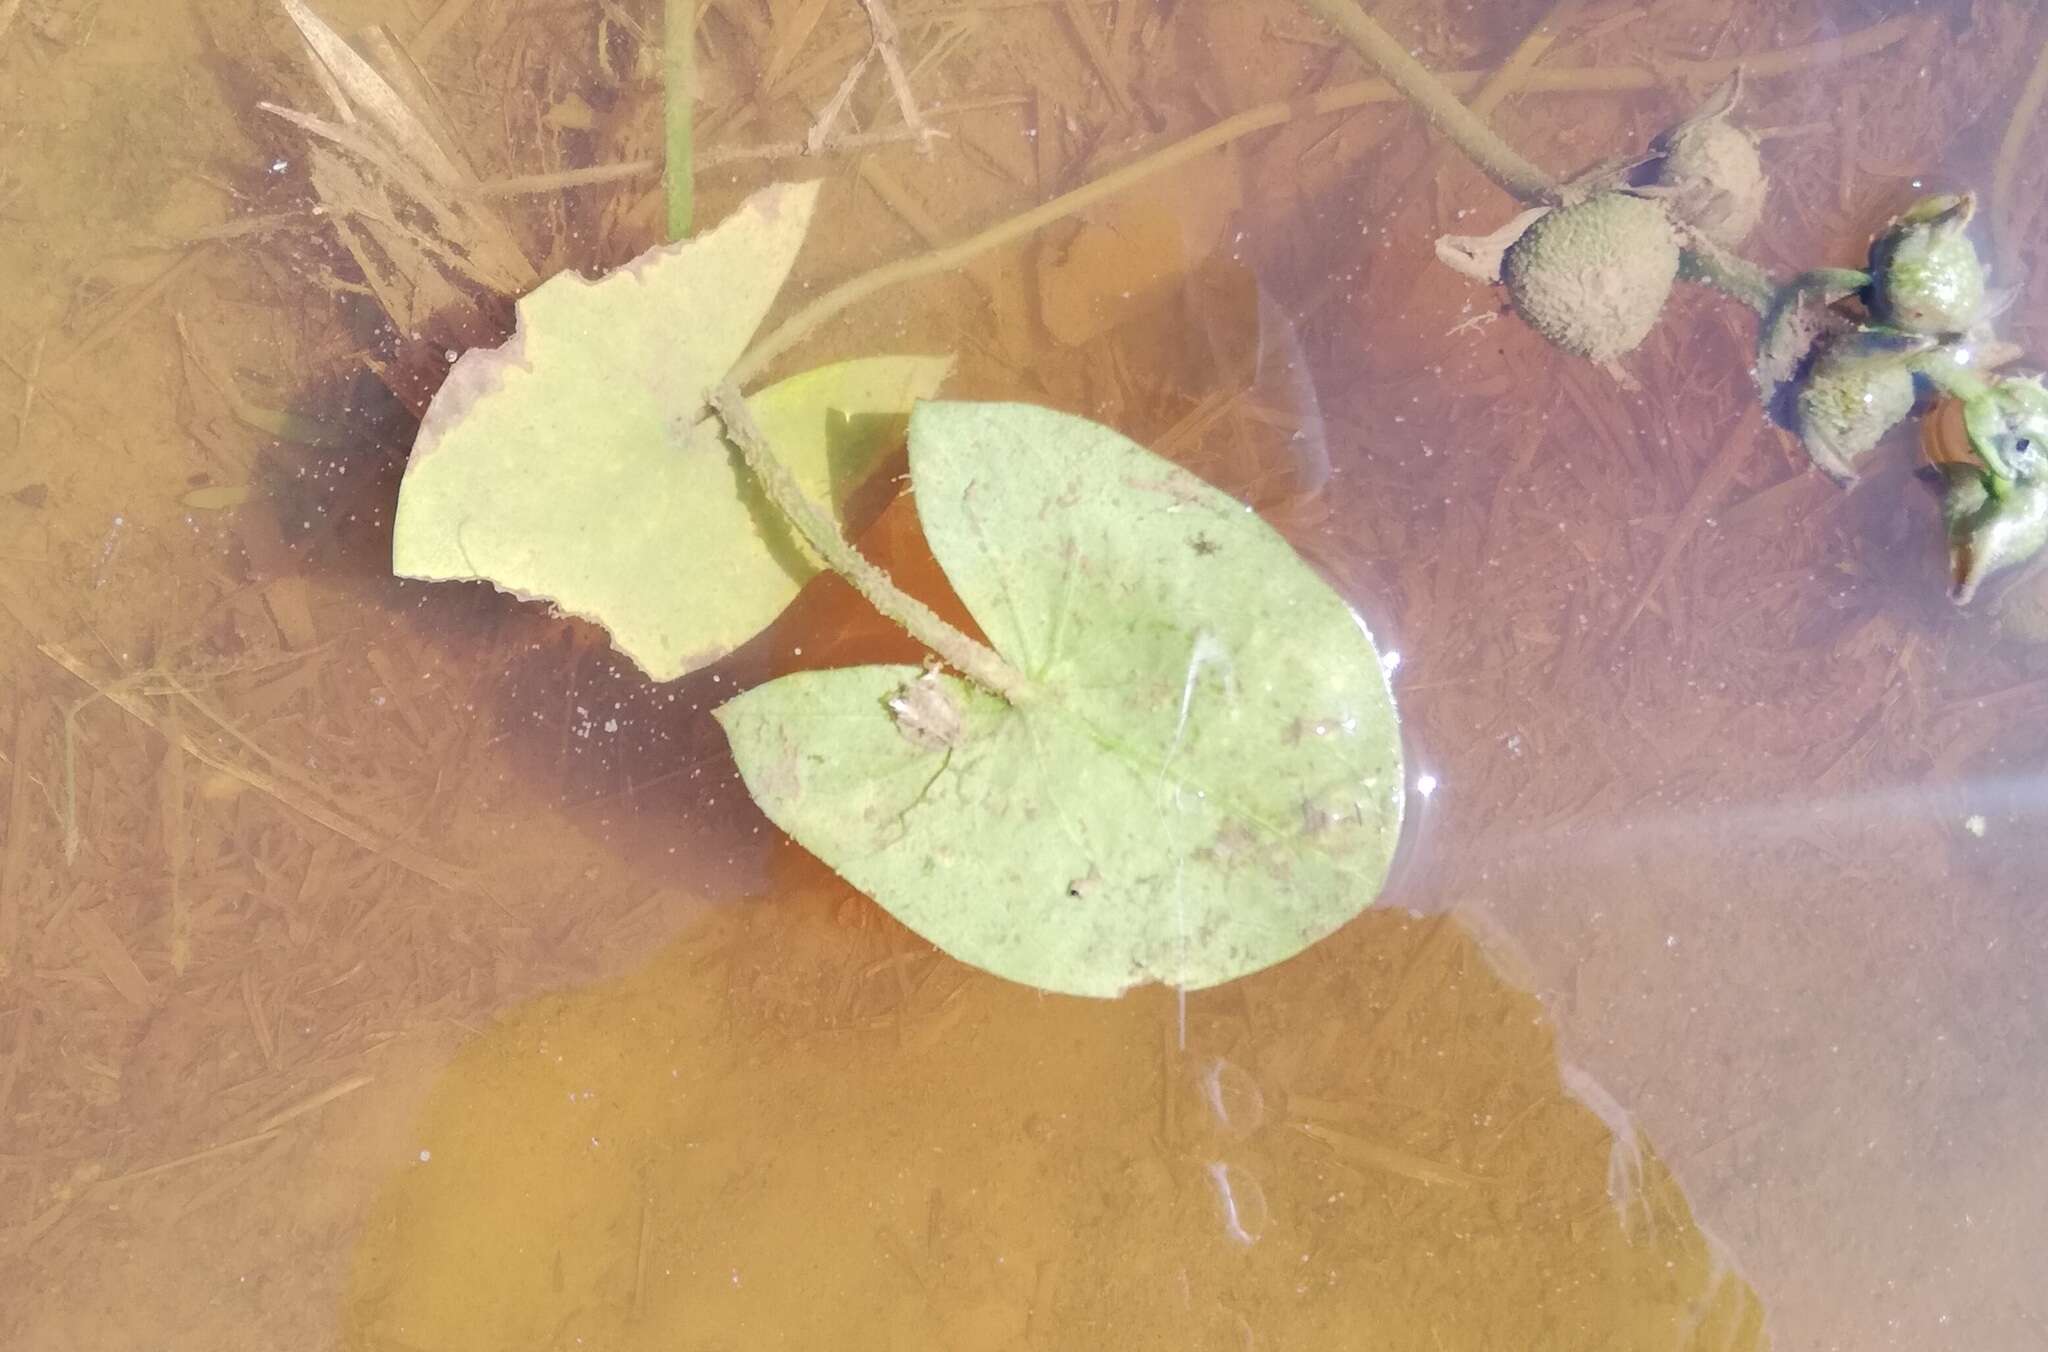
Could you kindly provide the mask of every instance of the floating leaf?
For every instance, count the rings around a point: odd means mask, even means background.
[[[1264,522],[1235,500],[1098,423],[1021,404],[921,404],[910,421],[911,469],[919,514],[934,554],[987,637],[1040,691],[1015,707],[963,681],[893,665],[790,675],[741,695],[718,710],[749,791],[777,825],[914,929],[958,959],[1047,990],[1107,997],[1146,980],[1204,988],[1290,957],[1364,908],[1382,885],[1403,816],[1398,721],[1383,669],[1364,622]]]
[[[560,273],[520,302],[518,329],[501,348],[468,352],[456,363],[424,417],[398,501],[393,571],[414,579],[480,579],[606,626],[617,646],[657,680],[671,679],[726,654],[774,620],[816,568],[761,499],[705,415],[705,396],[740,356],[788,274],[813,213],[816,185],[780,185],[758,192],[714,230],[682,243],[657,248],[597,281]],[[755,408],[808,492],[837,509],[896,442],[912,402],[935,391],[950,363],[934,357],[883,357],[845,363],[795,376],[755,396]]]

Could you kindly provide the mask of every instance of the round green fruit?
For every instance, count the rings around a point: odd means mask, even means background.
[[[1540,217],[1507,251],[1502,275],[1517,313],[1548,340],[1567,351],[1597,361],[1610,361],[1635,349],[1653,326],[1677,273],[1680,246],[1668,216],[1657,202],[1612,190]]]

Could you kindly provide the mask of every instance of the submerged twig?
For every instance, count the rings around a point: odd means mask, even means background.
[[[894,126],[826,137],[813,144],[810,140],[761,143],[756,145],[716,146],[705,149],[699,156],[700,164],[707,167],[754,160],[797,158],[825,153],[856,150],[920,140],[920,133],[908,127]],[[946,136],[946,132],[927,127],[930,136]]]
[[[17,430],[15,449],[17,453],[26,450],[30,420],[36,396],[47,343],[47,334],[38,337],[31,355],[19,409],[16,416]]]
[[[170,902],[169,956],[174,973],[182,976],[190,964],[192,953],[192,922],[190,900],[185,884],[186,865],[189,854],[186,817],[186,785],[180,721],[174,712],[165,716],[164,728],[168,745],[159,770],[158,787],[160,836],[165,860]]]
[[[474,0],[443,0],[441,6],[428,20],[419,32],[407,45],[408,52],[415,61],[423,61],[430,52],[453,28],[472,4]]]
[[[363,1073],[345,1078],[312,1095],[268,1115],[255,1128],[255,1135],[269,1135],[292,1121],[360,1089],[374,1081],[374,1075]]]
[[[5,1119],[10,1105],[13,1091],[28,1055],[31,1026],[32,1007],[24,1003],[15,1017],[11,1050],[5,1059],[0,1061],[0,1119]]]
[[[1608,644],[1619,645],[1662,585],[1693,536],[1720,498],[1753,444],[1762,416],[1760,404],[1748,403],[1735,428],[1699,480],[1668,532],[1656,564]]]
[[[849,69],[814,120],[803,141],[804,153],[817,154],[824,150],[850,145],[864,136],[861,132],[838,138],[833,131],[866,70],[878,57],[881,61],[905,126],[894,130],[890,138],[916,141],[921,153],[929,153],[931,139],[945,134],[932,127],[916,102],[909,84],[909,76],[902,63],[899,41],[893,20],[881,0],[858,0],[870,23],[870,45]]]
[[[130,1184],[161,1175],[275,1139],[279,1130],[274,1128],[195,1151],[159,1164],[138,1169],[101,1180],[93,1186],[93,1193],[102,1195],[121,1185]]]
[[[1475,93],[1468,105],[1474,114],[1482,118],[1491,116],[1507,98],[1519,92],[1524,86],[1530,73],[1555,44],[1566,22],[1573,17],[1583,0],[1556,0],[1549,12],[1528,31],[1500,67]]]
[[[824,147],[836,122],[875,55],[871,47],[849,70],[816,118],[806,135],[805,146],[809,153],[816,153]]]
[[[204,251],[204,245],[194,245],[137,290],[131,297],[70,345],[48,361],[48,368],[62,370],[109,338],[162,295],[195,264]]]
[[[833,522],[806,495],[777,456],[751,414],[736,382],[729,379],[710,395],[710,403],[723,422],[728,440],[738,448],[763,492],[816,554],[880,611],[970,679],[1015,706],[1030,702],[1038,693],[1033,683],[999,654],[951,625],[925,604],[901,590],[883,571],[864,558]]]
[[[1492,1180],[1354,1134],[1312,1122],[1295,1122],[1295,1130],[1326,1147],[1336,1159],[1351,1165],[1394,1174],[1423,1184],[1468,1187],[1488,1184]]]
[[[426,880],[459,893],[474,891],[474,881],[467,873],[415,847],[387,837],[325,802],[312,791],[231,759],[186,732],[144,699],[118,686],[101,681],[83,661],[55,643],[42,642],[39,651],[97,693],[201,763],[235,779],[299,815]]]
[[[0,977],[10,976],[21,934],[21,891],[27,865],[27,835],[30,818],[29,761],[40,733],[41,715],[39,706],[23,701],[16,719],[10,792],[6,812],[7,834],[0,846]],[[17,1036],[26,1037],[25,1027]]]
[[[775,43],[761,69],[760,88],[767,97],[780,92],[780,85],[821,21],[830,0],[805,0],[787,20],[775,22],[773,29]]]
[[[1068,23],[1089,62],[1094,68],[1119,115],[1128,117],[1134,110],[1133,98],[1126,86],[1124,75],[1111,53],[1106,39],[1082,0],[1064,0],[1063,9]]]
[[[900,43],[894,23],[883,0],[859,0],[868,19],[876,51],[880,57],[905,124],[917,134],[922,152],[929,153],[932,132],[917,106],[900,55]]]
[[[591,165],[583,168],[511,176],[482,181],[473,189],[478,195],[487,197],[516,196],[550,193],[572,188],[612,183],[662,171],[662,162],[650,159]]]
[[[67,866],[75,862],[82,843],[82,832],[79,824],[77,760],[77,718],[84,708],[99,698],[96,692],[67,706],[63,709],[61,751],[61,789],[58,801],[63,859]]]

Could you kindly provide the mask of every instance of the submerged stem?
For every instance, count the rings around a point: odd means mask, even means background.
[[[1717,289],[1748,306],[1760,316],[1770,313],[1780,293],[1780,284],[1758,265],[1694,235],[1681,254],[1681,275],[1687,279]]]
[[[696,0],[666,0],[664,34],[665,140],[664,172],[668,239],[672,242],[686,238],[691,232],[694,209],[693,117],[697,83],[695,61]]]
[[[1303,0],[1304,4],[1333,26],[1374,66],[1495,183],[1522,202],[1532,204],[1555,200],[1559,185],[1552,177],[1515,150],[1353,0]]]
[[[948,623],[928,606],[899,589],[881,569],[863,557],[838,527],[805,493],[775,454],[752,415],[737,385],[729,379],[711,393],[709,402],[724,424],[727,438],[738,448],[764,493],[823,562],[847,580],[869,602],[965,676],[1015,706],[1027,703],[1037,694],[1037,687],[998,653]]]
[[[901,282],[955,270],[986,251],[1026,237],[1045,226],[1117,194],[1148,177],[1201,156],[1247,134],[1284,123],[1297,114],[1293,104],[1267,104],[1241,113],[1139,158],[1048,201],[999,222],[967,238],[864,272],[825,292],[795,312],[753,346],[732,369],[731,377],[744,385],[827,320],[873,294]],[[1310,111],[1329,111],[1351,105],[1334,96],[1310,102]],[[1355,97],[1355,88],[1337,94]]]

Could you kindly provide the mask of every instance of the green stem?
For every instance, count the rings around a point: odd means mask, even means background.
[[[1030,235],[1045,226],[1117,194],[1151,176],[1187,162],[1253,132],[1286,123],[1300,111],[1325,112],[1355,105],[1359,87],[1350,87],[1310,101],[1305,110],[1283,103],[1262,105],[1219,122],[967,238],[855,276],[797,310],[747,352],[730,372],[732,378],[745,385],[827,320],[887,287],[926,276],[954,272],[979,254]]]
[[[1965,403],[1990,397],[1993,387],[1973,369],[1958,362],[1945,350],[1938,350],[1911,363],[1911,369],[1944,393]]]
[[[1681,276],[1689,280],[1713,287],[1748,306],[1760,316],[1770,313],[1780,293],[1780,283],[1759,266],[1733,253],[1695,237],[1681,253]]]
[[[1365,59],[1373,65],[1495,183],[1522,202],[1530,205],[1556,200],[1559,184],[1509,145],[1484,120],[1456,98],[1444,84],[1353,0],[1302,0],[1305,5],[1338,30]]]
[[[697,85],[695,61],[696,0],[666,0],[664,38],[665,130],[665,181],[668,237],[672,242],[686,238],[691,232],[694,208],[693,163],[693,116]]]
[[[711,393],[710,402],[724,424],[728,440],[738,448],[763,492],[825,564],[843,577],[880,612],[898,624],[961,673],[1014,706],[1025,705],[1039,694],[1037,687],[996,652],[953,626],[923,603],[899,589],[882,570],[864,558],[831,519],[809,499],[770,446],[734,381],[729,379]]]

